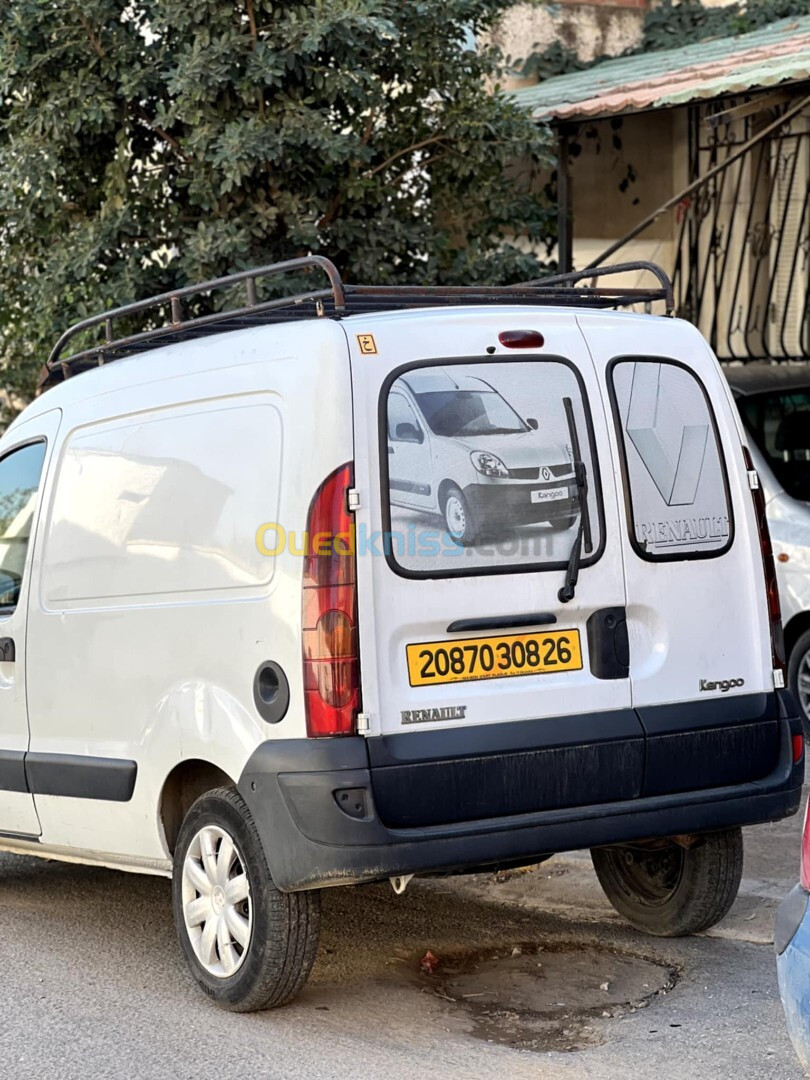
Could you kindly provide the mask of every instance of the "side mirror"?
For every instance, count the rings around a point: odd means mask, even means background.
[[[537,431],[539,426],[537,418],[526,418],[526,422],[530,428]]]
[[[417,443],[422,443],[424,438],[422,431],[413,424],[409,423],[398,423],[395,429],[395,438],[399,441]]]

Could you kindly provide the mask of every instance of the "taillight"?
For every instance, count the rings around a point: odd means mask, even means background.
[[[785,663],[785,655],[780,602],[776,574],[776,570],[766,513],[765,497],[761,485],[751,489],[759,533],[763,569],[765,578],[771,641],[773,670],[782,673],[782,685],[784,685]],[[747,448],[743,446],[743,451],[746,468],[750,474],[755,473],[752,458]]]
[[[804,889],[810,891],[810,831],[808,819],[810,812],[810,801],[805,812],[804,825],[802,835],[801,850],[800,880]]]
[[[318,737],[354,734],[356,715],[360,708],[360,687],[357,624],[356,564],[353,519],[347,508],[347,493],[353,482],[352,464],[345,464],[330,475],[317,490],[309,507],[303,574],[302,612],[305,707],[308,737]]]

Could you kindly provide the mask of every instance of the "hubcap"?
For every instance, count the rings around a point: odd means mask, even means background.
[[[799,700],[805,716],[810,721],[810,650],[807,650],[801,658],[798,666],[797,677],[797,688]]]
[[[456,536],[463,535],[466,525],[466,519],[463,505],[457,496],[451,496],[447,499],[445,513],[447,528],[451,535]]]
[[[251,937],[253,916],[249,882],[243,857],[231,836],[222,827],[210,825],[202,828],[194,837],[187,851],[182,874],[182,900],[185,925],[189,940],[199,962],[209,974],[222,978],[229,978],[240,968],[246,956]]]

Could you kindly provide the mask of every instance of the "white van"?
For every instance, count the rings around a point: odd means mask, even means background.
[[[331,262],[314,257],[237,275],[99,315],[64,334],[45,369],[42,392],[0,439],[0,849],[171,877],[179,944],[198,983],[216,1003],[241,1011],[283,1004],[303,986],[317,951],[319,888],[390,879],[399,892],[413,875],[528,864],[563,850],[590,847],[598,877],[614,906],[638,927],[663,936],[693,932],[720,920],[736,895],[742,864],[741,826],[791,815],[798,807],[803,773],[802,727],[784,683],[778,604],[762,500],[727,383],[699,332],[683,321],[606,309],[672,300],[669,284],[640,292],[575,287],[580,274],[514,288],[422,289],[344,286]],[[498,491],[488,531],[477,540],[436,517],[449,486],[468,500],[471,485]],[[479,397],[470,412],[510,431],[472,433],[433,422],[449,403],[448,388]],[[330,285],[291,297],[261,298],[268,278],[325,269]],[[193,295],[240,287],[246,302],[217,314],[188,319],[182,306]],[[396,472],[408,422],[424,433],[424,461]],[[424,514],[402,500],[402,478],[436,490]],[[567,488],[565,499],[537,500],[534,492]],[[396,415],[398,394],[414,410],[411,420]]]

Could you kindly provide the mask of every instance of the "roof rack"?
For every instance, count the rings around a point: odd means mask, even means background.
[[[39,391],[85,370],[166,344],[249,326],[307,318],[327,317],[335,319],[357,314],[424,307],[485,304],[562,305],[603,309],[664,301],[667,316],[674,311],[673,289],[668,275],[655,263],[637,261],[557,275],[510,286],[381,286],[344,284],[335,265],[325,257],[313,255],[239,272],[109,310],[72,325],[57,341],[39,377]],[[316,270],[325,273],[329,285],[288,295],[259,299],[259,281],[284,274],[309,273]],[[577,286],[578,282],[635,271],[647,271],[656,277],[660,287],[653,289]],[[244,302],[203,314],[186,314],[185,305],[194,297],[198,303],[220,291],[244,286]],[[116,321],[131,324],[134,316],[143,316],[147,328],[115,337]],[[63,355],[69,342],[89,336],[92,342],[67,355]]]

